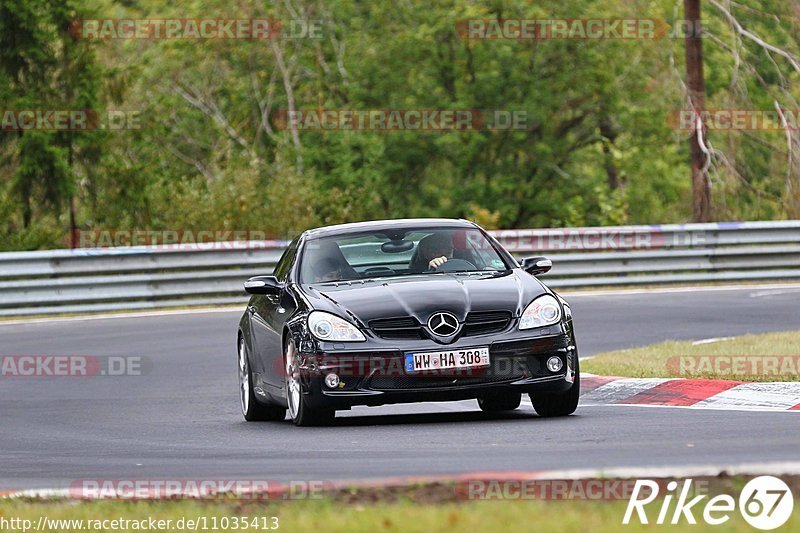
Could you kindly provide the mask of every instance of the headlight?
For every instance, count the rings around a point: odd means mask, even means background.
[[[561,320],[562,313],[561,308],[556,298],[550,295],[544,295],[537,298],[527,306],[520,319],[519,326],[520,330],[528,329],[556,324]]]
[[[366,339],[359,329],[349,322],[339,317],[329,313],[318,311],[313,311],[308,318],[308,326],[313,336],[320,340],[327,341],[365,341]]]

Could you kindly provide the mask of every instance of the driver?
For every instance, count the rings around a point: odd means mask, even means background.
[[[420,261],[423,265],[427,263],[428,270],[433,270],[444,264],[453,257],[454,247],[450,236],[445,233],[436,233],[423,238],[419,243],[419,248],[418,252]]]
[[[336,261],[328,257],[324,257],[314,264],[312,269],[314,276],[314,282],[319,283],[326,282],[337,281],[342,277],[340,268]]]

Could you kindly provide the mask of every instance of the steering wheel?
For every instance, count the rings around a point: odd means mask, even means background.
[[[455,258],[449,260],[433,270],[436,272],[447,272],[469,270],[477,270],[476,266],[469,261],[462,259]]]

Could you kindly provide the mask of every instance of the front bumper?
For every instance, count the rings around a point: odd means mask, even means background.
[[[502,337],[473,338],[446,346],[422,343],[398,349],[327,350],[302,355],[300,374],[307,404],[313,408],[347,409],[355,405],[374,406],[395,403],[465,400],[495,393],[514,391],[522,393],[567,391],[571,386],[578,356],[571,331],[557,327],[540,329],[534,337],[521,334]],[[441,370],[437,372],[419,373],[407,372],[404,367],[404,352],[454,350],[489,345],[490,366],[477,369]],[[547,370],[546,360],[555,355],[564,363],[559,373]],[[335,372],[341,379],[336,389],[325,385],[325,376]]]

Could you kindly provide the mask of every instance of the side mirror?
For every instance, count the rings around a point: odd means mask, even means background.
[[[522,262],[522,269],[532,275],[538,275],[546,273],[550,271],[552,267],[552,261],[544,257],[531,257],[529,258],[524,258]]]
[[[275,295],[279,294],[283,287],[283,283],[279,282],[275,276],[255,276],[247,280],[244,284],[245,291],[250,294],[270,295]]]

